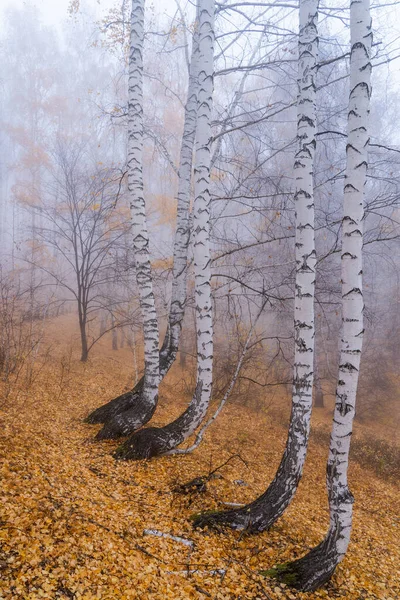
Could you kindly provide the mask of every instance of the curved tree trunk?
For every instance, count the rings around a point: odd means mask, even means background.
[[[197,343],[197,383],[195,393],[189,406],[179,418],[162,428],[148,428],[134,434],[117,450],[115,457],[122,459],[139,459],[164,454],[177,446],[190,436],[200,424],[206,413],[211,395],[213,352],[213,336],[210,257],[210,194],[211,118],[213,87],[214,25],[214,16],[215,4],[214,0],[199,0],[199,76],[195,179],[195,197],[193,213],[195,286]]]
[[[144,377],[141,377],[133,389],[119,396],[97,410],[97,415],[106,413],[114,415],[106,421],[103,427],[96,435],[96,439],[100,440],[107,439],[117,439],[122,436],[126,436],[140,428],[152,418],[157,406],[157,402],[149,403],[146,399],[144,393]],[[167,332],[163,346],[159,354],[159,359],[160,377],[164,376],[172,363],[168,351],[170,347],[169,342],[169,337]],[[103,413],[99,412],[104,409]]]
[[[196,437],[192,445],[183,449],[175,448],[167,453],[169,454],[188,454],[194,451],[200,444],[207,430],[215,421],[223,409],[235,385],[240,373],[250,342],[253,333],[258,321],[262,314],[266,304],[267,300],[265,300],[262,305],[249,331],[244,345],[232,377],[224,395],[220,401],[216,410],[210,418],[204,422],[196,434]]]
[[[197,428],[203,419],[202,402],[204,399],[202,392],[202,384],[201,381],[197,384],[193,398],[187,410],[174,421],[164,427],[160,428],[153,427],[145,428],[133,434],[118,448],[114,455],[118,459],[130,460],[135,459],[144,459],[149,458],[166,453],[180,444]],[[189,431],[187,435],[184,434]]]
[[[343,235],[342,248],[342,333],[338,381],[327,468],[327,483],[330,513],[330,526],[326,537],[321,544],[300,559],[277,568],[273,574],[280,579],[290,581],[291,585],[303,591],[313,591],[330,579],[337,566],[344,557],[349,543],[351,534],[353,497],[348,487],[347,474],[350,444],[354,415],[363,336],[362,258],[364,203],[364,188],[366,184],[368,136],[368,120],[371,88],[370,83],[371,66],[370,61],[372,38],[369,0],[352,0],[350,8],[351,42],[350,77],[350,94],[348,120],[347,162],[344,195]]]
[[[145,373],[141,389],[141,393],[132,425],[139,427],[150,419],[156,407],[158,398],[159,372],[159,336],[157,315],[153,290],[149,248],[149,239],[146,221],[142,166],[143,162],[143,62],[144,14],[144,0],[132,0],[128,96],[128,185],[132,223],[133,245],[136,267],[136,276],[140,299],[140,303],[143,321]],[[131,395],[124,393],[119,400],[114,400],[112,406],[128,405]]]
[[[296,181],[295,201],[296,215],[296,268],[294,325],[295,331],[295,352],[291,418],[286,446],[280,465],[274,479],[264,494],[251,503],[240,509],[198,516],[194,521],[194,527],[221,524],[237,529],[247,529],[254,532],[268,529],[283,513],[293,498],[302,474],[308,443],[312,402],[314,345],[314,304],[315,270],[316,259],[314,237],[314,207],[313,176],[316,136],[315,82],[318,48],[317,20],[318,16],[318,0],[300,0],[298,97],[297,106],[298,122],[297,129],[298,149],[295,157],[294,170]]]
[[[177,218],[173,257],[173,277],[171,301],[167,329],[162,347],[159,354],[160,381],[165,376],[175,360],[177,355],[185,310],[187,290],[187,259],[190,236],[190,206],[193,154],[197,116],[197,93],[198,77],[197,54],[198,39],[196,30],[193,37],[187,98],[184,117],[184,127],[180,153],[180,163],[178,175]],[[140,408],[143,383],[142,378],[132,390],[112,400],[95,410],[85,420],[90,423],[106,423],[105,427],[100,431],[97,437],[102,439],[115,438],[132,433],[136,428],[136,412]]]

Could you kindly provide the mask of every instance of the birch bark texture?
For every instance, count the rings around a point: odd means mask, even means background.
[[[297,150],[295,155],[294,170],[296,185],[294,197],[296,226],[295,253],[296,267],[294,320],[295,344],[294,374],[292,396],[292,408],[287,442],[282,459],[274,479],[264,494],[251,503],[239,509],[198,516],[193,523],[195,527],[213,526],[222,524],[237,529],[247,529],[251,531],[262,531],[269,528],[282,515],[294,496],[303,471],[308,442],[312,404],[314,348],[314,299],[316,259],[314,233],[314,162],[316,143],[316,87],[315,83],[318,55],[318,0],[300,0],[299,13],[299,40],[297,119]]]
[[[158,321],[153,290],[146,213],[143,184],[143,55],[144,29],[144,0],[132,0],[129,67],[128,98],[128,188],[130,200],[134,253],[136,268],[136,276],[143,322],[145,371],[142,396],[140,406],[136,412],[131,426],[137,428],[141,426],[150,419],[156,407],[158,399],[159,373],[159,338]]]
[[[210,252],[210,174],[212,137],[211,124],[213,92],[214,58],[214,20],[215,4],[214,0],[198,0],[198,11],[199,50],[198,59],[198,97],[197,116],[194,200],[193,215],[193,241],[195,284],[197,344],[197,382],[194,394],[188,408],[174,421],[162,428],[148,428],[134,434],[122,445],[117,450],[115,456],[122,459],[141,459],[167,453],[187,439],[197,428],[205,416],[211,396],[213,357],[213,335]]]
[[[191,229],[190,206],[194,145],[196,132],[197,112],[198,67],[198,28],[196,27],[193,34],[187,97],[184,113],[184,126],[181,145],[178,175],[177,216],[173,255],[173,275],[171,299],[167,329],[159,357],[160,381],[165,376],[174,362],[178,352],[187,295],[187,261]],[[114,399],[97,409],[88,417],[87,421],[93,423],[106,423],[98,435],[98,439],[114,439],[132,433],[135,429],[135,417],[136,407],[143,393],[143,378],[141,378],[132,390]]]
[[[342,328],[338,380],[327,467],[327,485],[330,513],[330,525],[326,538],[304,557],[277,570],[278,577],[284,579],[289,577],[293,586],[303,591],[313,591],[328,581],[338,565],[343,559],[349,546],[352,524],[352,508],[354,500],[348,485],[347,475],[351,435],[355,410],[364,328],[363,321],[362,258],[365,185],[367,177],[369,135],[368,129],[371,89],[371,61],[372,32],[369,0],[353,0],[350,4],[351,50],[350,65],[350,90],[348,116],[348,138],[346,150],[347,159],[345,179],[342,230],[341,276],[342,280]]]
[[[173,363],[178,352],[187,296],[187,263],[191,229],[190,209],[193,157],[196,133],[197,114],[198,78],[198,65],[199,41],[198,23],[197,21],[193,35],[191,58],[189,70],[189,78],[187,99],[185,107],[184,126],[180,152],[180,158],[178,175],[179,179],[177,199],[177,221],[173,255],[173,277],[171,301],[169,315],[168,328],[163,346],[166,350],[160,352],[160,368],[164,376]]]

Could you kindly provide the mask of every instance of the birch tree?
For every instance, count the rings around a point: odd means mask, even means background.
[[[364,327],[363,323],[362,260],[364,205],[364,191],[367,174],[369,134],[368,121],[371,90],[370,82],[372,33],[369,0],[353,0],[350,4],[351,51],[350,64],[350,90],[348,116],[348,139],[346,149],[347,159],[344,192],[344,204],[342,226],[343,233],[341,259],[342,293],[342,329],[338,378],[327,468],[327,485],[330,514],[330,527],[324,540],[303,557],[291,563],[276,568],[272,574],[303,591],[313,591],[329,580],[338,565],[343,559],[349,546],[352,524],[352,508],[354,499],[348,485],[347,474],[351,435],[355,409]]]
[[[291,417],[286,447],[276,475],[266,492],[254,501],[240,509],[200,516],[194,521],[195,526],[213,525],[220,523],[236,529],[248,529],[252,531],[262,531],[269,528],[283,513],[293,498],[303,471],[309,435],[312,404],[314,347],[314,297],[316,260],[314,234],[314,205],[313,176],[316,141],[316,89],[315,82],[318,53],[318,33],[317,29],[318,9],[318,0],[300,0],[299,23],[299,56],[298,79],[297,120],[297,151],[295,156],[294,171],[296,186],[294,198],[296,214],[296,238],[295,242],[296,256],[295,306],[294,311],[295,351]]]
[[[140,427],[150,419],[156,409],[158,398],[158,389],[160,376],[159,361],[159,336],[158,321],[153,290],[149,248],[149,238],[146,219],[146,210],[143,186],[143,53],[144,27],[144,0],[132,0],[129,67],[128,102],[128,186],[132,225],[134,256],[136,268],[136,276],[139,293],[143,324],[145,372],[142,387],[142,392],[136,399],[135,406],[125,413],[125,422],[131,431]]]
[[[211,396],[213,356],[213,335],[210,252],[210,174],[212,133],[211,128],[212,102],[213,92],[214,22],[215,0],[199,0],[198,5],[199,24],[198,105],[196,139],[195,178],[195,198],[193,211],[194,257],[197,343],[197,383],[193,397],[187,409],[174,421],[162,428],[148,428],[131,435],[126,442],[117,449],[116,457],[122,459],[139,459],[167,453],[185,440],[197,429],[205,416]]]
[[[187,97],[184,113],[184,126],[181,145],[178,176],[177,211],[176,231],[174,240],[173,261],[173,273],[172,290],[167,329],[159,355],[159,374],[161,381],[174,362],[177,355],[185,310],[187,291],[187,260],[190,237],[190,208],[193,154],[195,139],[197,112],[197,96],[198,74],[197,56],[198,50],[197,27],[193,35],[191,58],[189,68],[189,77]],[[138,408],[141,404],[143,392],[144,378],[142,377],[130,391],[114,399],[92,412],[86,420],[90,423],[106,423],[97,436],[100,439],[115,438],[132,433],[137,428],[135,416]]]

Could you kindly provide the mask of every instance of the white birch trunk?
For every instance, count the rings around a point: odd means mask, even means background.
[[[264,494],[241,509],[201,516],[194,521],[194,526],[199,527],[215,524],[223,524],[236,529],[247,529],[253,531],[262,531],[269,528],[283,513],[295,495],[303,470],[308,442],[312,404],[314,342],[314,298],[316,258],[314,236],[314,184],[313,177],[316,140],[316,88],[315,83],[318,54],[318,33],[317,29],[318,9],[318,0],[300,0],[299,23],[299,56],[298,71],[297,134],[298,149],[295,156],[294,171],[296,182],[295,196],[296,222],[296,268],[294,321],[295,337],[295,353],[291,419],[285,451],[274,479]]]
[[[160,381],[165,376],[175,360],[177,355],[185,310],[187,291],[187,260],[191,229],[190,216],[191,183],[192,179],[193,155],[197,120],[198,54],[198,31],[196,27],[193,38],[187,97],[184,116],[184,127],[180,152],[178,192],[177,197],[177,217],[173,256],[173,276],[172,291],[167,330],[159,356]],[[89,415],[87,421],[92,423],[105,422],[106,424],[97,437],[101,439],[114,438],[129,434],[136,430],[136,414],[143,390],[143,379],[137,382],[132,390],[112,400]]]
[[[276,571],[279,578],[290,577],[293,586],[304,591],[313,591],[328,581],[347,551],[351,533],[353,497],[348,486],[347,475],[350,443],[354,416],[364,328],[363,323],[362,263],[364,197],[368,160],[368,120],[371,90],[370,80],[371,72],[370,58],[371,54],[372,36],[369,0],[352,0],[350,6],[351,46],[350,71],[350,95],[349,100],[347,158],[344,192],[344,205],[342,227],[342,327],[338,381],[327,468],[327,483],[330,513],[330,525],[328,533],[323,542],[300,559]]]
[[[210,253],[210,174],[212,133],[211,126],[212,98],[213,94],[214,20],[215,4],[214,0],[199,0],[198,7],[199,22],[198,93],[195,177],[195,197],[193,213],[194,256],[197,344],[197,385],[193,398],[187,410],[173,422],[163,428],[149,428],[132,435],[116,452],[116,458],[131,459],[146,458],[168,452],[187,439],[199,425],[205,416],[211,396],[213,353],[213,337]]]
[[[145,370],[143,392],[143,402],[150,407],[155,407],[158,396],[159,374],[159,339],[158,322],[153,289],[149,250],[149,238],[147,229],[146,214],[143,186],[143,61],[142,57],[144,34],[144,0],[132,0],[129,70],[128,99],[128,185],[132,223],[133,244],[136,268],[136,275],[140,298],[140,303],[143,321]]]
[[[197,388],[201,388],[195,396],[196,409],[192,419],[192,423],[186,429],[185,438],[195,430],[205,416],[211,396],[213,356],[213,334],[211,280],[210,221],[210,176],[212,135],[211,124],[213,96],[214,54],[214,22],[215,0],[199,0],[199,76],[195,176],[195,198],[193,212],[195,290],[196,308],[197,348]]]
[[[174,361],[178,351],[187,294],[187,262],[191,228],[190,217],[190,204],[194,145],[195,141],[197,117],[198,71],[198,30],[197,25],[193,35],[187,98],[184,117],[184,127],[181,145],[178,176],[177,217],[173,256],[173,277],[171,301],[169,314],[168,329],[163,347],[166,351],[161,351],[160,360],[161,377],[163,377]]]
[[[295,347],[291,422],[286,452],[291,453],[291,472],[292,482],[288,481],[293,496],[302,473],[307,449],[311,418],[314,362],[314,339],[315,335],[314,314],[315,271],[316,261],[314,230],[314,166],[316,142],[316,87],[315,82],[318,57],[318,33],[317,29],[318,7],[318,0],[300,0],[299,13],[299,65],[298,80],[299,94],[297,104],[297,137],[299,147],[295,157],[294,170],[296,181],[295,203],[296,233],[295,245],[296,257],[295,304],[294,315]]]
[[[364,205],[365,186],[367,177],[369,134],[368,129],[371,89],[371,59],[372,33],[369,0],[352,0],[350,11],[351,41],[350,76],[350,90],[348,120],[348,141],[346,149],[347,161],[344,194],[344,205],[342,229],[342,332],[339,367],[339,373],[327,471],[327,479],[331,516],[331,526],[340,528],[341,533],[336,540],[336,548],[339,562],[344,557],[350,539],[353,499],[348,487],[347,474],[350,444],[354,416],[364,329],[363,321],[362,262]]]

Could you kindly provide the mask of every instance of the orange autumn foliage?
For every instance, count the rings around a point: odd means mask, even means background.
[[[96,348],[89,363],[80,364],[77,351],[69,355],[69,344],[77,342],[71,316],[50,320],[42,347],[52,346],[51,356],[47,354],[33,385],[28,390],[18,385],[0,408],[0,545],[0,597],[4,600],[30,599],[144,599],[157,600],[214,599],[221,600],[269,598],[286,600],[328,598],[393,600],[400,597],[398,526],[399,491],[394,483],[380,479],[354,461],[351,467],[351,487],[356,498],[353,536],[348,555],[326,588],[312,594],[300,594],[259,575],[259,571],[295,558],[322,539],[329,523],[324,478],[327,448],[313,437],[303,480],[294,502],[271,531],[252,537],[235,532],[216,533],[192,530],[189,518],[195,512],[223,507],[224,502],[245,503],[263,491],[276,470],[285,441],[285,426],[271,410],[259,412],[231,403],[208,432],[202,445],[193,455],[127,463],[117,462],[109,455],[118,442],[92,443],[96,428],[81,422],[88,412],[132,384],[132,358],[128,347],[113,353],[106,338]],[[161,405],[153,420],[155,425],[165,423],[181,412],[188,400],[188,393],[182,380],[185,376],[177,363],[161,388]],[[227,460],[235,452],[247,462],[234,458],[208,483],[206,492],[189,495],[178,494],[175,488]],[[144,529],[154,529],[193,541],[193,548],[170,539],[144,535]],[[317,430],[329,421],[329,414],[316,411],[313,426]],[[279,411],[286,398],[280,395],[274,410]]]

